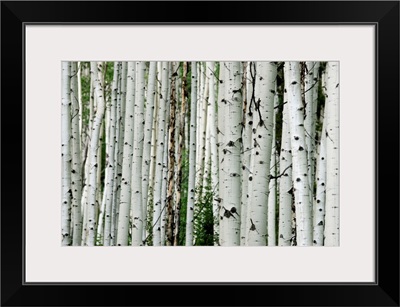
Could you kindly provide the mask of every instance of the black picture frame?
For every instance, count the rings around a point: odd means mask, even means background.
[[[157,1],[2,1],[1,6],[1,201],[1,306],[219,306],[399,306],[399,78],[399,1],[273,1],[189,1],[185,2]],[[24,78],[24,25],[31,23],[55,24],[83,23],[101,24],[110,23],[161,24],[254,24],[373,24],[376,30],[376,104],[375,131],[376,243],[376,282],[363,284],[341,283],[277,283],[221,284],[217,283],[127,284],[25,284],[24,279],[24,225],[25,183]]]

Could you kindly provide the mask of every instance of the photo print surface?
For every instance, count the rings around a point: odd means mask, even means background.
[[[336,246],[340,246],[339,193],[339,62],[281,62],[176,61],[86,62],[61,62],[62,70],[61,154],[62,158],[61,246]]]

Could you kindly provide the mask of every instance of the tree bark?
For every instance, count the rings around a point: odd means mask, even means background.
[[[267,238],[268,194],[271,154],[272,150],[274,103],[275,86],[277,70],[276,65],[272,62],[257,62],[256,67],[255,99],[254,104],[254,121],[252,133],[253,142],[251,172],[249,178],[250,184],[248,214],[246,223],[248,232],[247,245],[254,246],[261,246],[266,245]]]
[[[72,134],[72,159],[71,180],[71,184],[73,192],[72,205],[71,203],[73,220],[72,221],[72,245],[77,246],[81,246],[82,226],[81,206],[82,188],[82,176],[81,172],[82,168],[81,157],[81,142],[80,133],[81,118],[80,105],[79,84],[80,78],[78,78],[80,73],[78,69],[78,62],[71,62],[71,96],[72,110],[71,114]]]
[[[326,168],[327,172],[326,177],[326,202],[325,231],[325,246],[339,246],[340,241],[339,238],[339,214],[340,216],[339,207],[339,69],[339,62],[328,62],[326,66],[326,111],[325,119],[326,121],[326,145],[327,155]]]
[[[152,136],[153,136],[152,130],[155,107],[154,108],[155,100],[155,96],[156,90],[155,86],[156,78],[157,67],[157,63],[153,61],[154,62],[150,62],[148,81],[147,93],[146,106],[145,125],[144,130],[143,153],[142,180],[142,185],[143,221],[144,223],[142,239],[144,242],[146,238],[147,210],[148,196],[150,180],[149,179],[150,175],[151,153]]]
[[[165,140],[166,128],[165,124],[166,120],[166,110],[168,106],[168,62],[162,62],[162,77],[161,84],[162,88],[161,90],[158,114],[157,135],[156,163],[155,172],[154,198],[153,201],[153,246],[161,246],[161,237],[162,193],[163,169],[164,144]]]
[[[133,150],[132,173],[132,193],[131,197],[132,207],[132,245],[136,246],[144,244],[142,240],[143,234],[143,209],[142,178],[143,145],[144,133],[144,105],[146,64],[143,60],[139,62],[136,62],[136,79],[135,96],[134,119]]]
[[[97,180],[97,169],[99,166],[97,157],[102,124],[105,111],[105,104],[104,91],[102,81],[103,77],[103,66],[102,62],[91,62],[91,73],[94,80],[94,90],[97,102],[97,106],[92,128],[90,142],[89,153],[90,151],[89,177],[87,211],[87,219],[86,246],[93,246],[96,244],[95,239],[96,239],[97,223],[96,217],[98,205],[96,199],[99,182]]]
[[[225,92],[225,101],[222,103],[226,104],[228,120],[225,138],[225,142],[223,145],[223,158],[227,161],[224,170],[226,173],[223,184],[225,187],[225,193],[221,208],[223,212],[221,223],[223,224],[223,231],[221,234],[221,246],[240,246],[240,213],[241,191],[240,187],[241,179],[241,165],[240,161],[242,120],[242,94],[241,83],[242,79],[241,66],[240,62],[226,62],[225,81],[226,79]]]
[[[125,116],[124,125],[123,161],[122,168],[121,189],[119,203],[118,219],[117,242],[117,246],[127,246],[128,244],[129,228],[131,204],[131,187],[133,146],[134,124],[134,117],[135,109],[134,111],[135,97],[135,62],[128,62],[127,76],[126,104],[124,114]]]
[[[197,63],[193,61],[191,64],[191,94],[190,117],[190,129],[189,152],[189,172],[188,195],[187,211],[186,224],[186,231],[185,246],[193,246],[193,230],[194,206],[196,182],[196,135],[197,101]]]
[[[71,217],[71,199],[73,199],[73,193],[71,185],[71,164],[72,160],[71,153],[71,62],[62,62],[62,112],[61,116],[62,128],[61,150],[62,156],[62,193],[61,216],[61,242],[62,246],[66,246],[71,245],[71,231],[70,227]]]
[[[288,97],[288,101],[290,117],[290,126],[293,174],[295,202],[297,230],[296,235],[297,245],[302,246],[308,246],[312,245],[312,228],[311,209],[309,193],[308,171],[304,123],[304,109],[301,98],[300,79],[300,62],[287,62],[285,65],[285,77],[289,78]]]
[[[292,238],[292,204],[293,200],[292,165],[291,145],[290,124],[288,97],[289,79],[285,75],[284,82],[284,102],[282,118],[282,135],[280,159],[280,168],[282,176],[280,177],[279,188],[279,235],[278,242],[279,246],[290,246]]]

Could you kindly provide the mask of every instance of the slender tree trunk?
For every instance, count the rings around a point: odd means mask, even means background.
[[[104,246],[104,222],[105,218],[106,198],[106,179],[108,170],[107,167],[109,152],[108,154],[109,138],[109,133],[110,111],[110,101],[106,102],[105,121],[104,119],[105,133],[106,161],[105,160],[106,165],[104,167],[103,172],[105,173],[104,184],[99,184],[103,189],[103,194],[100,198],[98,195],[98,200],[101,204],[100,209],[97,220],[98,222],[96,234],[97,235],[96,239],[96,243],[99,245]],[[98,182],[101,182],[101,172],[98,171]],[[99,141],[101,145],[103,142],[101,138]],[[99,189],[98,194],[102,191]],[[102,148],[102,146],[99,147]]]
[[[197,136],[196,165],[196,178],[195,199],[195,203],[194,216],[200,216],[200,212],[203,207],[200,203],[203,203],[204,190],[204,186],[203,182],[205,169],[206,137],[207,115],[207,100],[206,102],[208,88],[208,84],[206,81],[204,70],[204,63],[199,61],[198,66],[198,89],[197,118]],[[195,227],[194,234],[194,241],[196,241],[196,237],[198,227]],[[194,222],[196,225],[196,220]]]
[[[318,141],[320,138],[320,131],[317,130],[317,125],[315,124],[319,121],[318,114],[318,93],[320,82],[319,72],[320,62],[313,62],[315,63],[313,67],[313,79],[314,85],[312,89],[313,93],[313,108],[312,113],[313,111],[314,126],[314,130],[312,135],[314,139],[314,153],[313,158],[312,156],[314,162],[313,165],[316,166],[317,157],[318,157],[317,149],[317,145]]]
[[[324,121],[320,143],[316,177],[317,181],[316,198],[314,218],[313,230],[313,246],[324,246],[324,233],[325,211],[325,205],[326,173],[326,147],[327,139],[325,131],[326,131],[326,124]]]
[[[121,189],[119,203],[118,221],[117,240],[117,246],[128,246],[129,227],[131,204],[131,187],[133,146],[134,124],[134,117],[135,109],[134,111],[135,97],[135,62],[128,62],[127,77],[126,108],[125,106],[124,135],[123,160],[122,168]]]
[[[61,148],[62,156],[62,194],[61,217],[61,242],[63,246],[71,245],[71,231],[70,227],[71,217],[71,199],[73,199],[73,194],[71,184],[71,160],[72,162],[71,153],[71,62],[62,62],[62,112],[61,116],[62,120],[62,144]]]
[[[111,246],[112,233],[111,229],[112,223],[112,213],[113,201],[114,185],[116,165],[116,159],[115,155],[116,151],[115,149],[118,145],[116,137],[117,115],[117,97],[119,72],[119,67],[118,62],[114,62],[114,74],[113,79],[111,96],[110,113],[108,139],[106,166],[105,183],[105,207],[104,230],[104,246]]]
[[[97,103],[96,113],[94,119],[91,134],[89,152],[90,150],[89,182],[88,189],[87,224],[87,234],[86,245],[90,246],[94,246],[95,244],[97,225],[96,215],[97,209],[96,198],[99,182],[97,182],[97,173],[98,163],[97,156],[101,131],[101,128],[105,111],[105,103],[103,85],[101,80],[103,79],[103,64],[100,62],[91,62],[91,73],[94,80],[94,87]]]
[[[253,116],[255,101],[255,95],[256,69],[255,62],[248,62],[246,67],[245,90],[245,97],[243,123],[244,125],[242,135],[243,142],[242,169],[242,199],[241,222],[241,245],[246,245],[248,230],[246,226],[247,218],[247,214],[249,203],[249,177],[252,173],[250,172],[251,164],[252,138],[253,120]]]
[[[278,175],[279,165],[278,167],[279,156],[276,140],[276,120],[278,104],[279,103],[278,99],[276,81],[275,83],[274,108],[273,114],[272,137],[272,148],[270,164],[270,174],[272,177],[269,183],[268,208],[268,232],[268,246],[276,246],[276,200],[277,202]]]
[[[132,193],[131,197],[132,209],[132,246],[142,245],[143,227],[143,205],[144,207],[142,189],[142,173],[144,126],[144,105],[145,83],[145,77],[146,63],[142,61],[140,62],[136,62],[136,79],[135,96],[134,119],[133,150],[132,177]]]
[[[168,122],[165,126],[164,143],[163,159],[162,168],[162,173],[161,196],[161,219],[160,217],[161,223],[161,246],[165,246],[166,242],[166,226],[167,204],[167,199],[168,177],[168,143],[169,139],[167,129],[168,131]],[[169,110],[167,110],[166,118],[169,118]]]
[[[197,62],[191,62],[191,95],[190,118],[190,129],[189,152],[189,172],[188,195],[187,211],[186,224],[186,233],[185,246],[193,246],[193,229],[194,207],[196,180],[196,135],[197,101]]]
[[[101,182],[101,174],[103,170],[104,172],[103,165],[103,154],[102,147],[104,136],[104,127],[106,126],[105,115],[104,116],[100,128],[99,145],[97,151],[97,176],[96,180],[97,184],[96,195],[96,202],[95,221],[97,222],[96,237],[95,241],[99,238],[97,231],[99,228],[99,219],[103,218],[104,212],[104,208],[102,198],[103,194],[102,190],[103,186]],[[102,244],[101,241],[96,241],[96,244]],[[105,110],[106,106],[107,102],[105,102]],[[106,92],[103,90],[104,94]],[[101,82],[104,84],[104,81]],[[102,236],[102,234],[99,235]]]
[[[292,205],[293,199],[292,168],[291,139],[289,123],[290,123],[288,99],[289,78],[285,74],[284,83],[284,102],[282,118],[282,136],[280,158],[280,170],[282,175],[279,184],[279,235],[278,242],[279,246],[290,246],[292,237]]]
[[[81,140],[80,147],[82,147],[82,143],[83,139],[82,140],[83,118],[83,113],[82,94],[82,85],[81,81],[82,69],[82,62],[77,62],[77,92],[76,96],[78,100],[78,108],[79,112],[78,116],[79,120],[79,139]],[[82,157],[80,159],[82,162]]]
[[[209,90],[208,113],[208,126],[210,138],[211,162],[211,187],[213,195],[213,216],[214,226],[213,231],[214,245],[218,245],[219,229],[219,183],[218,178],[219,174],[218,151],[218,140],[216,122],[217,116],[215,93],[215,62],[207,62],[207,71],[209,78]]]
[[[167,215],[167,197],[169,170],[168,164],[169,152],[168,153],[169,145],[169,131],[170,111],[171,111],[169,102],[166,108],[166,114],[165,116],[166,120],[164,125],[165,129],[164,138],[163,162],[162,167],[163,167],[162,174],[161,202],[161,245],[165,247],[166,241],[166,237]],[[166,93],[167,101],[170,102],[170,98],[171,92],[170,82],[172,74],[171,62],[168,62],[168,67],[167,91]]]
[[[315,104],[313,87],[314,88],[316,84],[314,78],[314,67],[317,62],[306,62],[305,65],[304,87],[305,105],[305,114],[304,125],[306,141],[308,168],[309,193],[310,199],[310,203],[313,204],[314,194],[315,170],[315,161],[314,157],[315,153],[315,122],[316,118],[314,116],[315,114],[314,109],[315,111],[314,102]]]
[[[226,131],[226,141],[223,145],[223,157],[226,161],[226,175],[224,179],[225,192],[222,209],[223,211],[223,218],[221,222],[223,226],[221,241],[221,246],[236,246],[240,245],[240,213],[241,191],[240,187],[241,179],[241,165],[240,161],[242,118],[242,93],[241,84],[242,78],[240,62],[226,62],[225,80],[228,80],[225,87],[227,110],[228,122]]]
[[[72,245],[77,246],[81,246],[82,226],[81,206],[82,180],[82,176],[81,172],[82,168],[81,157],[81,148],[80,127],[81,121],[79,87],[79,79],[78,78],[79,74],[77,62],[71,62],[71,100],[72,106],[71,118],[72,138],[72,158],[71,181],[73,195],[71,207],[72,207]]]
[[[84,185],[82,193],[81,209],[82,217],[82,236],[81,245],[86,245],[87,233],[87,220],[88,198],[89,177],[90,157],[90,149],[89,151],[90,143],[90,137],[92,129],[93,124],[94,110],[94,102],[95,98],[94,87],[94,79],[91,73],[89,73],[90,77],[89,106],[89,117],[88,124],[86,129],[86,137],[85,135],[86,142],[86,146],[83,157],[84,165],[83,170],[83,175]]]
[[[250,183],[249,190],[249,201],[247,221],[247,228],[248,234],[247,241],[247,245],[254,246],[261,246],[266,245],[267,236],[268,198],[268,191],[270,171],[270,166],[272,147],[272,138],[274,107],[274,98],[277,69],[275,64],[271,62],[257,62],[256,67],[256,77],[255,90],[256,98],[254,102],[254,121],[252,133],[253,142],[251,172],[249,179]]]
[[[299,62],[287,62],[284,64],[288,66],[285,70],[285,77],[289,78],[288,99],[290,118],[290,123],[291,145],[292,154],[293,174],[295,201],[297,230],[296,235],[297,245],[302,246],[308,246],[312,245],[312,230],[311,207],[310,203],[309,190],[307,158],[304,124],[304,109],[301,98],[300,79],[300,66]]]
[[[127,74],[128,62],[119,62],[120,71],[121,71],[118,81],[118,87],[117,112],[117,116],[116,135],[117,145],[115,148],[116,169],[115,173],[114,186],[113,200],[111,233],[111,245],[115,246],[117,243],[118,226],[119,212],[119,203],[121,194],[122,172],[124,144],[124,124],[126,103],[127,85]]]
[[[152,130],[153,121],[153,117],[155,109],[154,105],[155,93],[156,92],[155,87],[156,77],[157,63],[153,61],[154,62],[150,62],[148,81],[147,93],[146,106],[145,125],[144,130],[143,153],[142,178],[142,183],[143,223],[144,222],[142,239],[144,242],[146,238],[147,210],[148,196],[150,180],[149,181],[151,158]]]
[[[155,104],[154,109],[152,130],[151,149],[151,156],[149,174],[149,181],[148,200],[147,204],[148,208],[148,214],[147,212],[148,220],[146,230],[148,233],[146,237],[146,244],[153,244],[152,239],[154,223],[153,219],[154,211],[154,202],[155,180],[156,161],[157,159],[156,155],[157,149],[157,141],[158,137],[157,133],[158,129],[158,122],[160,102],[161,86],[162,62],[157,62],[156,83]]]
[[[164,147],[166,128],[165,124],[166,120],[166,110],[168,106],[168,62],[162,62],[162,80],[161,84],[162,88],[161,90],[158,114],[157,135],[157,149],[156,156],[155,179],[154,191],[153,206],[153,246],[161,246],[161,234],[162,194],[163,166],[163,161]]]
[[[175,224],[174,223],[174,192],[175,170],[175,159],[176,161],[175,152],[175,143],[176,113],[177,104],[176,97],[176,75],[177,65],[173,62],[171,67],[173,74],[171,78],[170,109],[169,129],[168,130],[169,135],[168,146],[168,153],[169,157],[168,164],[168,186],[166,202],[167,219],[166,234],[166,246],[172,246],[174,241],[173,237]]]
[[[224,216],[223,203],[226,193],[226,189],[224,184],[226,176],[226,172],[225,168],[227,163],[225,162],[223,145],[225,144],[225,138],[227,121],[225,119],[227,112],[227,108],[225,88],[225,80],[226,68],[224,62],[220,62],[219,73],[218,99],[217,104],[218,108],[217,121],[218,151],[219,177],[218,176],[219,185],[219,197],[217,198],[219,211],[218,215],[219,225],[219,234],[218,241],[220,246],[222,242],[222,233],[224,233],[223,225],[222,221]]]
[[[327,172],[326,177],[326,204],[325,227],[325,246],[339,246],[339,190],[339,62],[328,62],[326,68],[326,105],[325,109],[326,131],[326,145],[327,155],[326,168]]]

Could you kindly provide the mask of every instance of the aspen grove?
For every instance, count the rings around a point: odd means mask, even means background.
[[[62,188],[61,203],[61,245],[66,246],[340,246],[339,177],[339,62],[156,62],[134,61],[129,62],[62,62],[61,125]]]

